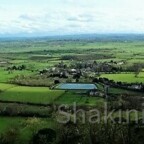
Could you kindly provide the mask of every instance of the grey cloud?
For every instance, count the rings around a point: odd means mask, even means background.
[[[81,26],[77,24],[70,24],[65,27],[74,28],[79,28]]]
[[[94,21],[94,17],[91,15],[79,15],[77,16],[73,16],[66,19],[69,21],[82,22],[90,22]]]
[[[91,22],[95,22],[105,19],[107,16],[105,12],[90,10],[88,11],[83,13],[79,13],[79,14],[73,16],[69,16],[67,19],[67,21],[74,22],[85,22],[86,23]]]
[[[38,17],[36,16],[34,16],[26,14],[23,14],[19,16],[19,18],[25,20],[34,21],[38,19]]]

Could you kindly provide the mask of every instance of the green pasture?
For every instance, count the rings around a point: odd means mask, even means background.
[[[66,92],[65,94],[58,98],[55,102],[57,104],[62,104],[73,105],[75,103],[78,105],[82,105],[97,106],[102,106],[104,102],[104,99],[103,98],[93,97],[88,97],[87,95],[74,93],[72,92]]]
[[[133,73],[128,73],[114,74],[102,74],[101,77],[103,77],[107,78],[111,80],[113,80],[117,82],[122,81],[120,82],[134,83],[144,83],[144,72],[142,72],[137,76],[139,77],[135,77],[135,74]]]
[[[14,71],[10,72],[5,70],[1,68],[0,69],[0,83],[7,83],[8,82],[13,78],[19,75],[25,75],[26,76],[32,74],[32,72],[27,70],[19,71]]]
[[[53,91],[54,90],[49,90],[49,88],[37,87],[28,87],[16,86],[11,88],[10,86],[10,89],[8,84],[8,89],[0,93],[0,100],[8,101],[25,102],[35,103],[46,104],[50,104],[54,102],[55,100],[56,99],[64,93],[64,91],[55,90]],[[2,87],[3,89],[7,86],[2,84]],[[1,86],[0,84],[0,88],[1,90]]]
[[[53,104],[51,103],[60,104],[65,104],[72,105],[74,102],[78,104],[79,105],[89,105],[93,106],[100,105],[104,102],[104,99],[103,98],[89,97],[85,94],[79,94],[72,92],[67,92],[60,90],[50,90],[49,88],[39,87],[29,87],[19,86],[7,84],[0,84],[0,90],[2,90],[2,92],[0,94],[0,100],[6,101],[23,102],[35,103],[44,104]]]
[[[0,89],[1,91],[5,91],[11,88],[16,87],[16,85],[14,85],[10,84],[0,83]]]

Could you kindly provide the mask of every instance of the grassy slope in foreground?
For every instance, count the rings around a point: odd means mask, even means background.
[[[25,144],[29,144],[29,142],[32,138],[34,132],[36,132],[40,129],[42,129],[46,127],[48,128],[52,128],[55,127],[56,123],[55,124],[54,120],[50,119],[31,118],[12,117],[0,117],[0,134],[4,134],[5,132],[9,130],[16,129],[17,133],[18,133],[17,142],[18,143]]]

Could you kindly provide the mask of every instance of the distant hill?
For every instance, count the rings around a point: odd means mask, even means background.
[[[103,42],[110,41],[118,41],[120,42],[125,41],[123,42],[130,41],[144,41],[144,34],[82,34],[80,35],[67,35],[51,36],[34,36],[30,37],[22,36],[24,37],[14,36],[0,36],[0,41],[17,41],[34,40],[45,40],[56,41],[54,40],[61,41],[66,40],[73,41],[77,41],[81,40],[88,41],[105,41]]]

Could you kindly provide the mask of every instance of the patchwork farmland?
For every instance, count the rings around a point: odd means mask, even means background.
[[[61,111],[70,113],[69,114],[72,120],[74,116],[73,111],[73,105],[76,104],[78,108],[85,110],[87,115],[90,109],[98,109],[101,113],[101,118],[103,118],[104,103],[108,102],[108,110],[115,109],[114,116],[118,120],[118,110],[121,109],[125,113],[126,109],[134,109],[138,110],[140,116],[139,121],[141,120],[142,112],[142,104],[144,101],[144,45],[143,38],[136,35],[132,38],[130,35],[122,36],[118,39],[115,35],[111,35],[108,37],[99,35],[91,39],[87,37],[83,38],[71,37],[64,39],[55,38],[31,39],[25,39],[9,41],[5,40],[0,40],[0,134],[3,139],[8,135],[15,141],[16,144],[20,143],[29,144],[38,132],[44,129],[53,129],[56,133],[60,133],[59,130],[64,129],[65,125],[58,123],[57,119],[63,118],[57,109],[61,106]],[[81,127],[88,128],[87,124],[82,126],[81,122],[78,127],[81,131]],[[132,122],[134,118],[134,113],[130,117]],[[81,120],[81,115],[78,114],[78,120]],[[61,140],[63,135],[58,135]],[[13,138],[10,136],[14,134]],[[126,115],[122,118],[125,119]]]

